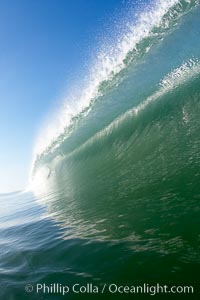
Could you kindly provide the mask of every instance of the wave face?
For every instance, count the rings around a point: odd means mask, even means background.
[[[86,286],[89,282],[102,288],[104,283],[115,283],[119,286],[153,284],[173,286],[194,286],[194,293],[183,299],[199,299],[200,241],[200,140],[199,136],[200,130],[200,8],[199,1],[188,0],[166,1],[155,1],[145,7],[138,8],[138,13],[132,24],[130,22],[126,33],[122,34],[112,46],[101,49],[96,63],[90,71],[86,87],[75,94],[66,104],[37,145],[31,175],[29,190],[17,193],[0,195],[1,208],[0,213],[0,279],[1,283],[0,296],[1,300],[36,299],[64,299],[63,295],[50,293],[36,294],[36,283],[44,283],[49,286],[54,283],[71,286],[78,284]],[[112,294],[98,294],[98,299],[130,299],[130,295],[118,293]],[[33,283],[33,292],[26,294],[24,287]],[[136,299],[146,299],[147,294],[136,294]],[[66,299],[75,299],[77,295],[69,293]],[[88,294],[81,294],[78,298],[88,299]],[[163,293],[156,295],[156,299],[163,299]],[[90,297],[96,299],[95,294]]]
[[[61,128],[55,130],[56,134],[47,134],[47,140],[40,142],[33,165],[31,187],[48,206],[49,213],[62,223],[64,228],[72,228],[65,234],[107,240],[123,239],[134,241],[133,248],[151,248],[157,251],[173,251],[183,247],[188,254],[191,249],[188,233],[183,233],[183,226],[189,226],[189,232],[197,233],[197,214],[199,217],[200,147],[199,133],[200,129],[200,29],[199,25],[200,13],[199,1],[157,1],[146,7],[129,27],[128,32],[120,37],[116,45],[100,53],[97,63],[89,76],[88,85],[76,102],[69,103],[59,117],[63,119]],[[135,241],[144,240],[151,235],[147,243],[135,243]],[[195,244],[190,258],[194,257],[197,250]],[[194,215],[196,222],[190,222]]]

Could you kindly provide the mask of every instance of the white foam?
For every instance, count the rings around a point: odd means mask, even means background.
[[[106,80],[110,80],[126,66],[124,60],[129,52],[135,48],[136,49],[139,42],[150,35],[153,28],[161,26],[166,29],[169,25],[170,15],[168,21],[163,21],[163,18],[170,9],[175,5],[180,3],[180,0],[158,0],[153,2],[151,6],[146,7],[143,12],[138,15],[136,20],[131,24],[129,21],[127,32],[117,39],[117,41],[112,43],[112,45],[104,45],[97,55],[97,59],[91,66],[86,79],[80,89],[73,90],[68,95],[60,109],[46,127],[42,130],[35,147],[32,167],[38,156],[45,152],[52,151],[64,141],[61,137],[60,142],[58,138],[62,133],[65,139],[64,131],[71,123],[73,117],[74,117],[90,106],[93,100],[100,95],[99,87],[101,83]],[[163,82],[163,90],[169,80],[166,78]],[[187,0],[190,4],[192,0]],[[144,103],[139,107],[144,107]],[[90,110],[86,110],[86,115]],[[173,18],[173,13],[170,17]]]

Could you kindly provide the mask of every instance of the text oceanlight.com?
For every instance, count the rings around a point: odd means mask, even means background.
[[[68,285],[64,285],[57,283],[48,284],[42,283],[37,283],[36,285],[28,284],[25,287],[25,291],[28,293],[34,292],[38,294],[56,294],[65,295],[70,293],[77,294],[105,294],[103,293],[112,294],[148,294],[152,296],[159,294],[194,294],[194,286],[176,286],[160,285],[158,282],[156,285],[152,285],[145,283],[142,285],[135,286],[133,285],[120,285],[113,283],[109,284],[95,285],[91,283],[86,283],[88,284],[83,285],[76,283],[70,286]]]

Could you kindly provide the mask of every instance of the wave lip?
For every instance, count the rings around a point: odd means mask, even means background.
[[[198,207],[200,174],[199,169],[200,156],[199,151],[200,143],[199,139],[200,87],[200,31],[199,26],[200,6],[193,9],[195,1],[178,1],[162,18],[162,26],[152,28],[151,33],[137,44],[137,48],[130,53],[125,67],[109,81],[103,82],[99,87],[100,96],[92,100],[89,107],[71,119],[70,125],[64,128],[63,134],[53,138],[53,144],[38,157],[34,169],[31,189],[37,197],[48,208],[48,215],[61,224],[64,238],[75,237],[104,240],[132,240],[138,244],[137,236],[144,236],[144,232],[150,230],[158,238],[158,233],[171,233],[176,238],[182,235],[182,226],[185,222],[187,213],[187,220],[194,216]],[[161,239],[154,249],[163,249]],[[187,233],[182,239],[187,242]],[[167,243],[166,249],[172,250]],[[149,243],[147,249],[152,248]]]
[[[87,116],[93,108],[95,104],[106,92],[106,82],[113,82],[114,85],[118,85],[116,77],[124,70],[128,68],[130,64],[136,63],[142,56],[149,52],[153,44],[157,44],[160,39],[162,41],[167,34],[176,26],[180,18],[187,13],[200,2],[196,0],[177,0],[163,1],[159,0],[152,3],[151,6],[147,6],[144,11],[137,16],[137,20],[133,24],[129,24],[127,33],[119,38],[117,43],[112,46],[104,47],[97,56],[97,62],[91,67],[86,86],[79,95],[79,100],[75,99],[67,102],[61,110],[57,119],[53,125],[50,124],[44,134],[40,139],[36,147],[31,173],[33,174],[42,157],[52,153],[62,145],[63,141],[67,139],[79,124],[81,120]]]
[[[75,153],[83,149],[88,145],[93,144],[94,140],[98,140],[103,138],[103,136],[109,136],[117,128],[127,120],[125,119],[135,117],[150,104],[162,98],[166,94],[176,90],[179,86],[183,85],[191,80],[200,74],[200,62],[196,59],[190,59],[179,67],[175,69],[163,78],[160,83],[160,89],[150,96],[144,101],[137,106],[133,108],[121,115],[111,123],[105,128],[104,128],[99,132],[93,136],[83,144],[68,155],[64,156],[67,158],[71,156]]]

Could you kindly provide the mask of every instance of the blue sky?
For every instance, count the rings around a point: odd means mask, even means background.
[[[123,0],[110,0],[106,1],[98,0],[42,0],[9,0],[0,2],[0,168],[0,193],[22,189],[26,186],[32,156],[32,152],[35,141],[45,118],[54,106],[59,102],[59,98],[65,88],[79,73],[85,62],[89,57],[90,49],[95,48],[96,36],[101,33],[101,30],[114,13],[123,7]]]

